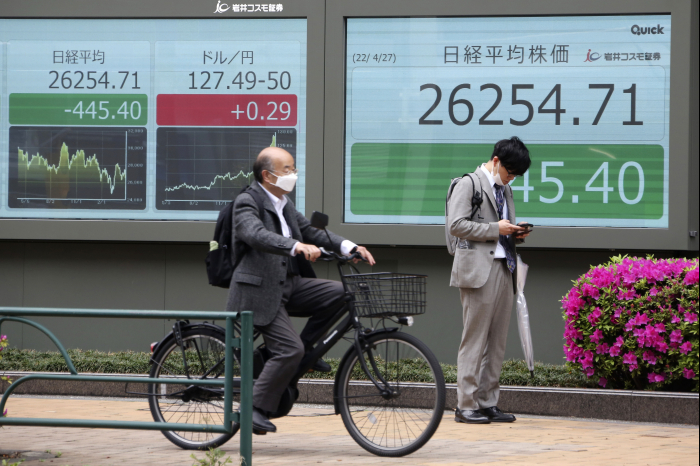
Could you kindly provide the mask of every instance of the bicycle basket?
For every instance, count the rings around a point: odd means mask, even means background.
[[[421,275],[385,272],[381,273],[374,273],[345,275],[344,279],[349,292],[353,295],[355,311],[358,317],[378,317],[401,316],[424,314],[426,310],[426,275]]]

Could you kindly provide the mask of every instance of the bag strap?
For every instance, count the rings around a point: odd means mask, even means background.
[[[480,181],[478,183],[479,187],[478,191],[475,184],[477,184],[472,177],[471,173],[463,175],[463,177],[468,177],[472,183],[473,187],[472,204],[472,212],[470,218],[472,220],[477,211],[481,209],[481,205],[483,201],[482,187]],[[478,176],[476,180],[478,181]]]
[[[263,217],[264,207],[264,200],[261,195],[257,191],[253,190],[251,186],[249,184],[240,191],[239,195],[245,193],[249,194],[253,198],[255,202],[258,207],[260,220],[262,221]]]

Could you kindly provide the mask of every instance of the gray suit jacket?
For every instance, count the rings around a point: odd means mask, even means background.
[[[313,228],[305,217],[297,211],[290,199],[282,210],[293,238],[282,237],[281,224],[271,200],[259,184],[255,181],[250,188],[258,191],[264,200],[263,219],[257,205],[251,194],[244,193],[235,198],[233,213],[233,244],[240,240],[251,247],[242,257],[233,274],[226,307],[226,311],[240,312],[246,310],[253,311],[254,325],[267,325],[275,318],[281,303],[283,286],[287,273],[287,265],[293,245],[298,241],[319,246],[340,253],[340,246],[344,238],[329,232],[330,242],[325,232]]]
[[[496,201],[488,178],[479,167],[472,176],[476,175],[480,181],[482,190],[485,196],[481,207],[472,220],[468,220],[472,211],[472,201],[474,185],[466,176],[455,186],[448,207],[450,217],[446,220],[450,226],[450,234],[466,241],[458,241],[458,246],[455,252],[450,285],[454,287],[465,288],[480,288],[485,284],[489,276],[499,238],[498,215]],[[511,223],[515,224],[515,211],[511,186],[507,186],[504,192],[504,196],[508,209],[508,216]],[[515,256],[515,239],[512,234],[509,239],[509,245]],[[513,276],[514,292],[515,288],[517,269]]]

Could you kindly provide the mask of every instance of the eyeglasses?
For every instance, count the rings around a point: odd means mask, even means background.
[[[509,170],[504,166],[503,168],[505,169],[508,175],[514,177],[512,178],[516,178],[521,175],[519,175],[515,174]]]
[[[298,170],[296,169],[291,169],[293,170],[289,170],[282,174],[278,174],[273,171],[271,173],[275,174],[275,176],[287,176],[293,174],[295,175],[298,174]]]

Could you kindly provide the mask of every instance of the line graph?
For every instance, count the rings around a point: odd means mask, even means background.
[[[98,182],[102,185],[106,185],[110,195],[114,195],[115,187],[119,184],[119,191],[124,193],[122,200],[126,200],[126,170],[122,170],[118,162],[114,166],[114,176],[110,175],[106,168],[101,168],[96,154],[86,158],[84,150],[78,150],[69,157],[68,146],[63,142],[60,152],[59,165],[49,164],[47,159],[38,153],[33,155],[29,159],[29,154],[18,148],[18,178],[20,182],[26,184],[30,178],[43,178],[48,187],[48,197],[44,198],[27,197],[18,199],[47,200],[54,199],[53,192],[63,190],[63,184],[68,184],[72,181],[76,183],[76,196],[81,184]],[[127,161],[126,147],[127,141],[125,147],[125,166]],[[100,185],[101,193],[104,187]],[[124,139],[128,138],[127,132]]]
[[[234,199],[241,189],[253,181],[253,164],[257,155],[263,148],[271,146],[283,147],[294,156],[296,147],[296,129],[254,128],[184,128],[162,127],[157,130],[157,142],[156,153],[157,163],[156,194],[156,207],[161,210],[219,210],[221,205]]]
[[[253,172],[248,172],[246,173],[241,170],[238,174],[232,176],[229,172],[224,175],[216,175],[211,183],[207,186],[190,185],[186,183],[181,183],[180,185],[172,187],[166,187],[165,190],[167,192],[174,192],[180,189],[184,189],[199,190],[203,189],[210,190],[216,186],[217,182],[222,183],[226,181],[230,181],[232,182],[239,178],[244,178],[249,180],[253,174]]]
[[[142,128],[115,128],[111,129],[56,127],[10,127],[10,172],[9,207],[16,208],[120,209],[143,209],[145,205],[146,130]]]

